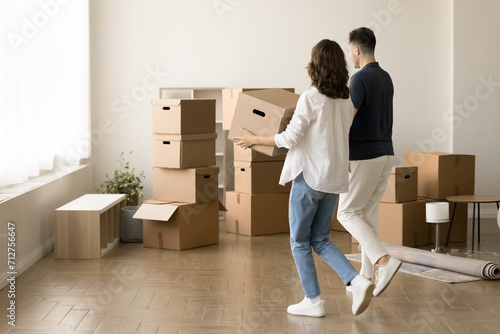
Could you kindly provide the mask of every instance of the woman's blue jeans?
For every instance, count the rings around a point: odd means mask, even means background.
[[[349,282],[358,274],[348,260],[335,244],[330,242],[329,238],[334,211],[338,198],[338,194],[326,193],[314,190],[308,186],[302,173],[293,181],[289,201],[290,242],[293,256],[306,297],[310,298],[321,295],[312,250],[334,269],[345,284]]]

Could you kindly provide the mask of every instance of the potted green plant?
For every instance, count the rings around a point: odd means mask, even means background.
[[[102,182],[98,190],[99,193],[125,194],[126,198],[126,206],[120,209],[120,240],[123,242],[142,242],[143,237],[142,224],[142,220],[132,218],[139,207],[138,205],[139,201],[143,196],[143,190],[142,181],[145,177],[143,171],[136,176],[135,169],[130,167],[130,156],[132,152],[131,150],[126,161],[122,151],[117,162],[120,166],[119,169],[116,169],[111,177],[106,172],[106,180]]]
[[[105,174],[106,180],[102,182],[98,191],[99,193],[118,194],[126,194],[126,206],[137,206],[143,195],[143,186],[141,185],[142,181],[145,178],[143,170],[138,176],[135,172],[135,169],[130,167],[130,156],[132,152],[131,150],[127,160],[125,160],[124,153],[120,153],[118,161],[120,167],[114,171],[113,177],[110,177],[108,173]]]

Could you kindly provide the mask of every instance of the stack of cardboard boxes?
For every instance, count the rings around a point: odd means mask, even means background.
[[[474,193],[475,163],[475,157],[471,155],[456,154],[436,152],[405,152],[405,167],[393,167],[386,190],[380,204],[379,211],[379,239],[383,242],[411,247],[418,247],[427,245],[435,240],[435,225],[426,223],[425,204],[429,202],[446,201],[446,197],[457,195],[469,195]],[[466,242],[467,236],[467,204],[457,204],[450,236],[450,242],[459,243]],[[440,223],[440,243],[445,244],[448,233],[450,223]],[[454,208],[454,203],[450,208],[449,216],[451,221]],[[353,243],[357,241],[353,237]]]
[[[402,246],[415,247],[424,246],[429,243],[429,228],[425,218],[425,205],[426,201],[418,199],[418,167],[410,167],[394,166],[389,177],[387,186],[379,207],[379,235],[380,241]]]
[[[226,231],[250,236],[289,232],[288,217],[288,204],[290,184],[281,187],[278,183],[284,161],[284,156],[269,157],[249,149],[244,150],[235,145],[234,149],[235,159],[234,163],[235,173],[235,191],[226,192],[226,205],[227,209],[226,220]]]
[[[380,241],[398,245],[413,247],[423,246],[429,244],[429,233],[428,226],[425,220],[425,200],[418,200],[418,180],[417,167],[413,167],[393,166],[384,195],[381,200],[379,208],[378,232]],[[332,230],[341,231],[346,231],[336,218],[337,211],[332,224]],[[358,241],[352,236],[352,243],[358,243]]]
[[[250,236],[289,232],[288,217],[288,203],[291,184],[284,186],[278,185],[285,158],[286,150],[268,146],[256,146],[246,150],[234,145],[234,180],[235,190],[226,193],[226,231]],[[284,130],[292,117],[299,95],[283,89],[268,89],[264,90],[254,90],[239,93],[231,128],[229,138],[241,136],[240,126],[258,135],[273,135]]]
[[[215,99],[160,99],[152,101],[153,109],[153,200],[145,201],[133,217],[143,219],[143,245],[148,247],[180,250],[218,243],[219,237],[219,214],[220,204],[218,198],[218,178],[219,168],[215,166],[215,141],[217,136],[215,132]]]
[[[405,152],[405,166],[418,166],[418,193],[419,199],[426,202],[443,201],[447,201],[445,197],[457,195],[470,195],[474,194],[475,181],[475,155],[445,153],[441,152]],[[461,203],[456,206],[456,210],[453,219],[453,223],[449,241],[453,243],[459,243],[466,242],[467,238],[468,207],[466,203]],[[448,233],[450,223],[444,223],[439,225],[441,230],[440,238],[440,242],[444,244]],[[429,242],[435,241],[435,228],[434,224],[429,224]],[[451,221],[455,204],[450,204],[450,212],[449,216]]]

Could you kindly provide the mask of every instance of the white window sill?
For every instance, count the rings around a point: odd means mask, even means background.
[[[22,183],[3,187],[0,187],[0,203],[3,203],[13,198],[21,195],[46,184],[58,179],[64,176],[74,172],[83,168],[87,166],[87,164],[78,164],[73,165],[58,165],[57,170],[49,171],[45,172],[38,176],[30,178],[30,179]]]

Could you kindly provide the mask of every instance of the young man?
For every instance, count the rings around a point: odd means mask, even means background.
[[[401,261],[390,256],[378,239],[378,212],[380,200],[386,188],[388,179],[393,163],[392,127],[393,123],[393,99],[394,89],[390,75],[380,67],[374,56],[376,40],[374,33],[368,28],[362,27],[352,31],[349,36],[349,55],[355,67],[361,69],[350,78],[350,97],[357,112],[350,129],[349,148],[349,192],[340,194],[338,206],[338,219],[350,234],[360,242],[361,248],[362,266],[359,274],[369,279],[374,279],[374,265],[378,263],[379,267],[375,283],[374,297],[378,295],[384,291],[401,265]]]

